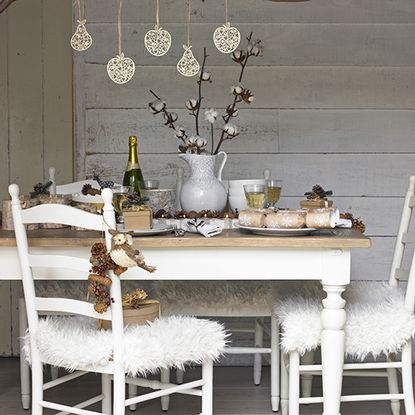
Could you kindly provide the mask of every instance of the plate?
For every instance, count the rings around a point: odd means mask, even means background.
[[[242,226],[236,223],[236,227],[240,229],[249,231],[255,234],[261,235],[272,236],[305,236],[317,230],[316,228],[303,228],[293,229],[271,228],[260,228],[258,227]]]
[[[155,226],[151,229],[145,229],[131,230],[127,232],[131,232],[133,236],[148,236],[161,235],[171,233],[174,229],[174,227],[170,225],[153,225]]]

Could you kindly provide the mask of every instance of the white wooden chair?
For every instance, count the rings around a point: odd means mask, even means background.
[[[347,395],[341,397],[341,402],[386,400],[390,400],[393,415],[400,414],[400,400],[404,400],[406,415],[415,415],[412,379],[412,338],[415,334],[415,253],[410,255],[412,260],[409,272],[403,269],[404,252],[408,244],[415,243],[415,232],[408,232],[415,201],[415,176],[411,176],[409,187],[406,195],[391,268],[389,283],[369,282],[354,282],[345,293],[347,318],[345,328],[345,337],[346,355],[361,361],[370,356],[376,360],[372,362],[345,363],[344,368],[344,376],[387,376],[389,393],[362,395]],[[322,308],[322,299],[319,291],[314,292],[314,300],[311,295],[292,297],[278,302],[274,310],[280,321],[282,329],[282,398],[281,403],[283,414],[298,415],[300,404],[323,402],[321,397],[300,398],[300,374],[321,375],[321,365],[307,364],[300,364],[300,355],[317,349],[320,344],[320,315]],[[403,393],[399,393],[398,380],[398,370],[402,372]],[[397,283],[408,276],[406,293]],[[383,361],[378,358],[384,356]]]
[[[107,250],[111,244],[107,225],[115,229],[115,217],[112,205],[112,191],[106,188],[102,194],[104,201],[103,216],[91,214],[68,206],[49,204],[22,210],[19,199],[19,187],[14,184],[9,186],[9,192],[12,198],[12,208],[17,246],[21,266],[29,329],[25,342],[32,368],[32,415],[42,415],[44,408],[82,415],[104,414],[124,415],[126,406],[177,393],[200,396],[202,401],[202,415],[212,415],[213,403],[213,361],[223,353],[226,343],[226,335],[219,323],[188,317],[179,317],[157,320],[149,326],[137,326],[124,329],[123,322],[121,282],[112,272],[108,274],[112,280],[111,295],[113,302],[109,310],[103,314],[96,313],[91,303],[69,299],[36,297],[32,271],[37,268],[68,269],[89,273],[90,265],[87,259],[62,255],[32,254],[29,249],[26,231],[24,225],[32,223],[56,223],[82,227],[105,232]],[[72,407],[44,400],[44,391],[84,375],[89,372],[102,373],[102,393]],[[166,384],[137,377],[163,368],[180,367],[188,364],[202,363],[202,378],[182,385]],[[43,384],[43,367],[44,363],[65,368],[72,373]],[[125,399],[125,384],[132,384],[159,390],[148,394]],[[98,330],[95,318],[112,321],[112,331]],[[39,318],[42,312],[67,314],[71,316]],[[101,401],[102,413],[83,409]],[[183,343],[183,338],[189,339],[188,343]],[[71,315],[84,316],[78,318]]]
[[[82,188],[85,184],[89,184],[96,188],[99,188],[98,182],[94,180],[84,180],[70,183],[62,185],[56,185],[55,174],[56,171],[54,167],[50,167],[48,171],[49,173],[49,181],[52,181],[52,185],[50,191],[51,194],[70,195],[81,192]]]
[[[224,281],[201,282],[179,281],[157,281],[153,283],[154,296],[160,300],[163,305],[162,309],[163,315],[192,315],[202,317],[228,318],[243,317],[252,318],[252,327],[228,327],[231,333],[253,333],[253,345],[249,347],[241,347],[233,346],[227,348],[226,354],[254,354],[253,376],[254,384],[259,385],[261,381],[262,365],[262,356],[268,356],[271,368],[271,405],[273,411],[278,411],[279,405],[279,356],[278,323],[272,312],[273,285],[266,282],[260,283],[237,281],[230,282]],[[270,339],[270,347],[264,347],[264,331]],[[179,370],[176,374],[178,383],[183,382],[183,372]],[[166,411],[169,405],[168,399],[163,399],[161,408]],[[163,380],[168,382],[169,372],[163,374]],[[264,324],[264,317],[271,320],[270,324]]]

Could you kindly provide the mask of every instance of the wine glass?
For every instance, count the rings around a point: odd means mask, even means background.
[[[268,202],[270,206],[275,207],[275,205],[279,202],[281,193],[282,185],[282,180],[278,180],[271,179],[267,180],[267,202]]]

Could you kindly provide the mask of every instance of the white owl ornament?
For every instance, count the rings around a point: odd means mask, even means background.
[[[152,266],[146,264],[144,257],[139,250],[133,248],[133,240],[132,236],[128,233],[120,232],[110,229],[109,232],[112,236],[111,241],[111,247],[110,256],[113,261],[118,265],[122,267],[129,268],[137,266],[151,273],[155,272],[156,268]]]

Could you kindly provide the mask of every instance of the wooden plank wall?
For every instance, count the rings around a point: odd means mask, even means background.
[[[8,198],[7,187],[9,183],[16,182],[21,186],[22,192],[27,193],[35,182],[46,180],[48,167],[56,166],[58,181],[69,182],[73,179],[72,91],[72,56],[69,41],[71,34],[71,1],[39,0],[18,0],[6,12],[0,15],[0,200]],[[17,300],[21,294],[21,283],[1,282],[0,287],[0,328],[2,335],[0,339],[0,355],[18,354]]]
[[[369,235],[373,237],[373,250],[355,253],[353,264],[353,277],[357,279],[382,279],[387,277],[393,243],[408,176],[415,171],[415,53],[413,47],[415,39],[415,3],[411,0],[316,0],[306,3],[275,3],[263,0],[230,1],[230,18],[245,37],[252,30],[255,38],[262,38],[265,49],[263,58],[255,60],[248,69],[244,83],[254,91],[256,98],[251,110],[242,112],[237,122],[242,130],[241,137],[223,148],[231,154],[225,170],[225,178],[259,177],[264,167],[272,168],[273,176],[284,179],[284,204],[296,207],[300,196],[316,182],[335,192],[337,205],[342,209],[350,209],[367,222]],[[128,134],[137,133],[140,137],[140,158],[146,177],[160,177],[166,186],[174,183],[174,168],[180,164],[175,155],[177,143],[169,130],[161,126],[161,120],[153,117],[145,108],[151,99],[148,89],[152,88],[162,95],[185,123],[192,122],[183,107],[185,100],[196,95],[195,81],[178,75],[175,68],[185,41],[185,2],[181,0],[163,0],[161,12],[162,23],[172,34],[174,44],[166,57],[156,58],[145,52],[142,38],[154,21],[153,0],[142,0],[139,8],[135,0],[124,0],[124,52],[137,63],[136,75],[128,85],[117,86],[108,79],[104,65],[116,52],[116,1],[103,3],[99,0],[87,0],[86,15],[94,42],[92,49],[77,57],[74,74],[76,99],[77,176],[81,178],[95,170],[119,181],[126,162],[126,145]],[[213,48],[211,33],[223,20],[224,0],[193,0],[192,5],[192,49],[200,59],[203,46],[208,47],[208,64],[214,83],[205,87],[206,105],[222,108],[230,101],[229,88],[235,81],[238,71],[237,66]]]

